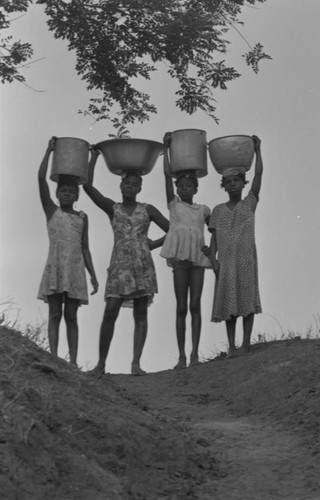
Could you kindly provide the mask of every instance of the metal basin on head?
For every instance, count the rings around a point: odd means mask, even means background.
[[[254,155],[254,142],[251,136],[243,135],[232,135],[214,139],[210,141],[208,146],[210,158],[214,167],[218,173],[222,173],[225,169],[233,167],[241,167],[248,171],[251,167]]]
[[[163,151],[163,144],[152,140],[127,138],[106,140],[95,145],[102,154],[103,157],[108,168],[113,174],[120,175],[129,171],[133,171],[141,175],[145,175],[151,172],[159,156]]]

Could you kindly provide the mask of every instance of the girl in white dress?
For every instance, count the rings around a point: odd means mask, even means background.
[[[209,222],[210,210],[207,206],[193,203],[193,196],[197,193],[198,181],[194,173],[188,172],[180,174],[175,182],[178,196],[174,195],[174,190],[168,154],[168,149],[170,142],[170,133],[164,136],[164,169],[166,188],[167,202],[170,214],[170,226],[160,255],[167,259],[167,265],[173,268],[174,288],[177,303],[176,314],[176,331],[179,353],[179,360],[175,369],[186,368],[185,338],[186,326],[186,318],[188,311],[188,296],[190,292],[189,308],[191,313],[192,349],[190,360],[191,366],[199,363],[198,351],[201,331],[201,298],[203,286],[205,268],[211,268],[210,259],[201,251],[205,247],[204,234],[204,226]]]

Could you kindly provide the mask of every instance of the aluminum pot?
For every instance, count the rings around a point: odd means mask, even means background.
[[[64,137],[56,139],[52,160],[50,179],[58,183],[60,175],[69,175],[77,178],[77,182],[80,184],[86,183],[88,178],[89,147],[89,143],[86,141],[81,139],[68,137]]]
[[[198,178],[207,175],[207,150],[206,133],[204,130],[192,129],[183,129],[171,132],[171,141],[169,149],[169,153],[170,159],[172,176],[176,177],[181,173],[185,171],[193,171]]]
[[[113,174],[120,175],[128,171],[133,171],[141,175],[145,175],[151,172],[157,161],[159,156],[163,151],[163,144],[155,141],[143,139],[125,138],[106,140],[95,145],[101,152],[106,164],[108,168]]]
[[[254,142],[251,136],[243,135],[233,135],[216,138],[210,141],[208,146],[210,158],[214,167],[220,175],[224,169],[232,167],[243,167],[247,172],[251,167],[254,155]]]

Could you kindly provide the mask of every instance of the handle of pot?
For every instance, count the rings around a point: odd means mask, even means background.
[[[164,144],[163,156],[164,155],[167,153],[168,162],[169,164],[171,170],[171,154],[170,150],[171,142],[171,132],[167,132],[164,137],[165,137],[170,135],[169,143],[167,146]]]

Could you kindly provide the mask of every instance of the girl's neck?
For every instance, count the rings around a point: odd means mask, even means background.
[[[123,202],[122,200],[123,205],[128,206],[128,207],[131,206],[136,206],[137,204],[137,202],[135,198],[131,198],[123,197]]]
[[[181,199],[181,202],[182,200],[185,204],[186,203],[190,205],[193,205],[193,197],[186,199],[179,198]]]
[[[137,201],[134,199],[123,198],[123,202],[122,205],[124,210],[127,214],[130,218],[135,211],[137,205]]]
[[[229,204],[236,204],[241,201],[242,197],[242,194],[240,193],[236,193],[238,194],[229,194]]]
[[[72,207],[66,206],[61,206],[60,204],[60,209],[66,213],[75,214],[79,213],[78,212],[74,210],[75,209],[71,206]]]

